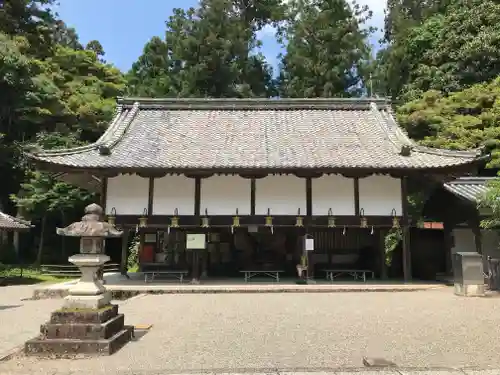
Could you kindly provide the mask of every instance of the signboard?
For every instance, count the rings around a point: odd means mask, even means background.
[[[193,250],[200,249],[205,249],[206,247],[206,235],[204,234],[187,234],[186,237],[186,249],[195,249]]]
[[[304,247],[305,251],[313,251],[314,249],[314,239],[312,238],[304,238]]]

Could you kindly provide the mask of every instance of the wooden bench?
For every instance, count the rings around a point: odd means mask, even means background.
[[[148,271],[143,271],[145,283],[154,281],[155,277],[156,276],[160,275],[167,276],[173,276],[177,279],[182,283],[184,279],[184,275],[185,277],[188,273],[188,270],[146,270]]]
[[[371,273],[371,277],[373,280],[374,276],[374,272],[370,270],[356,269],[330,269],[328,270],[323,270],[326,272],[326,276],[327,280],[334,281],[334,279],[340,276],[345,275],[351,276],[355,280],[362,279],[365,283],[366,281],[366,275]]]
[[[60,277],[70,277],[79,278],[81,275],[80,271],[77,266],[71,265],[52,265],[41,265],[41,271],[43,275],[53,276]],[[106,263],[103,268],[103,273],[114,272],[120,272],[120,265],[115,263]]]
[[[244,278],[246,283],[247,282],[253,277],[258,275],[262,275],[267,276],[273,278],[277,282],[279,282],[280,276],[279,278],[279,274],[285,272],[281,270],[242,270],[244,271],[240,271],[240,273],[244,273]]]

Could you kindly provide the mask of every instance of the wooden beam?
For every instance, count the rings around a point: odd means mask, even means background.
[[[154,184],[155,180],[154,177],[149,177],[149,181],[148,200],[148,206],[147,208],[148,216],[152,216],[153,214],[153,207],[154,201],[153,203],[154,193]]]
[[[148,218],[147,226],[151,228],[158,227],[167,227],[173,215],[154,215]],[[233,215],[209,215],[210,225],[214,226],[229,227],[233,224]],[[369,226],[388,228],[392,227],[392,216],[388,215],[386,216],[369,216]],[[266,215],[240,215],[240,222],[242,226],[249,225],[257,225],[264,226]],[[295,226],[296,222],[296,214],[292,215],[273,215],[273,223],[275,227],[282,226]],[[349,216],[335,216],[337,226],[353,227],[358,228],[360,225],[359,217],[351,215]],[[198,216],[193,215],[178,215],[180,227],[200,227],[201,224]],[[116,224],[124,226],[127,225],[135,227],[139,219],[142,215],[116,215]],[[321,216],[311,216],[308,221],[308,225],[327,228],[329,215],[323,215]]]
[[[354,179],[354,195],[355,211],[355,215],[358,216],[360,215],[360,203],[359,184],[359,179],[360,178],[356,177]]]

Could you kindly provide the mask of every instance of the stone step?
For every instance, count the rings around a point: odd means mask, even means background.
[[[125,326],[123,329],[108,339],[89,340],[69,339],[44,339],[40,337],[30,340],[25,343],[25,354],[29,355],[65,357],[70,357],[78,354],[97,355],[111,355],[132,339],[134,330],[132,326]]]
[[[42,325],[40,331],[43,337],[47,339],[107,339],[123,329],[124,325],[124,314],[118,314],[118,315],[103,323],[47,323]]]
[[[105,322],[118,315],[118,305],[110,305],[105,307],[95,310],[89,310],[87,311],[83,309],[67,310],[60,310],[52,312],[51,316],[50,323],[55,324],[80,323],[81,324],[100,324]]]

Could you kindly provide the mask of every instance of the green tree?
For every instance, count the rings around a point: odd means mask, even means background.
[[[54,40],[53,37],[55,22],[55,16],[51,10],[50,6],[54,4],[55,0],[9,0],[0,2],[0,31],[11,36],[23,36],[28,42],[28,47],[31,54],[43,58],[50,55]]]
[[[500,4],[493,0],[455,0],[448,3],[437,1],[434,5],[439,12],[431,12],[429,7],[425,16],[417,17],[413,20],[398,21],[401,26],[394,29],[390,37],[390,43],[386,50],[379,55],[378,64],[375,74],[379,93],[410,100],[418,97],[428,90],[437,90],[447,93],[458,91],[477,83],[489,81],[500,75],[500,26],[497,21],[500,16]]]
[[[487,151],[491,153],[492,158],[487,167],[500,168],[500,77],[488,83],[477,84],[465,89],[447,96],[438,91],[432,90],[423,94],[422,98],[407,103],[398,109],[398,121],[407,131],[410,136],[422,144],[430,147],[463,150],[480,147],[485,147]]]
[[[281,2],[277,0],[254,1],[244,0],[202,0],[197,8],[184,9],[174,9],[174,13],[167,22],[167,29],[164,42],[159,38],[154,38],[145,46],[143,54],[134,65],[128,76],[131,94],[154,96],[209,97],[246,97],[255,96],[266,97],[274,94],[273,88],[272,71],[262,55],[256,52],[260,44],[255,33],[267,24],[278,21],[282,10]]]
[[[105,54],[104,49],[100,42],[96,40],[91,40],[93,41],[88,42],[85,48],[86,50],[93,51],[99,59],[100,62],[104,62],[103,58]]]
[[[363,91],[363,78],[370,55],[370,48],[366,40],[374,29],[362,27],[363,23],[371,17],[371,13],[366,6],[362,7],[357,4],[351,6],[344,0],[294,0],[289,4],[290,8],[287,22],[281,33],[281,37],[287,41],[286,54],[282,59],[279,83],[279,89],[281,97],[323,97],[356,96]]]
[[[500,226],[500,173],[497,178],[489,182],[487,186],[487,192],[480,199],[479,207],[489,209],[489,214],[486,218],[481,221],[481,227],[488,229],[498,229]]]

